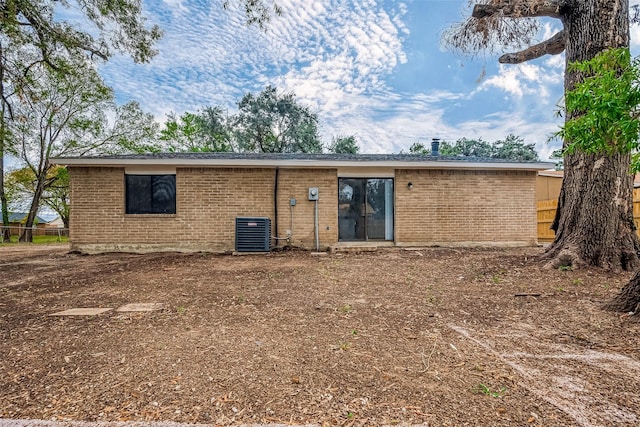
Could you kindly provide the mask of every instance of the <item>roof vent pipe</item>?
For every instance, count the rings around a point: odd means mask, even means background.
[[[434,156],[440,156],[439,151],[440,139],[438,138],[434,138],[432,139],[431,148],[431,155]]]

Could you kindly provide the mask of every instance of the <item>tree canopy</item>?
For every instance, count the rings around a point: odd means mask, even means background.
[[[145,144],[154,137],[157,130],[152,116],[142,113],[136,103],[116,108],[111,89],[105,86],[95,69],[90,67],[64,72],[46,67],[39,67],[38,77],[14,106],[14,120],[9,122],[11,146],[15,153],[24,163],[34,179],[32,199],[25,231],[20,240],[31,241],[30,229],[44,194],[58,179],[58,174],[51,178],[52,163],[48,160],[52,157],[128,151],[133,147]],[[115,115],[110,121],[106,114],[110,111]]]
[[[16,46],[31,47],[33,52],[37,52],[38,59],[56,69],[67,61],[70,55],[80,55],[99,58],[106,60],[116,51],[128,54],[137,62],[146,62],[157,53],[153,44],[162,36],[158,26],[147,26],[146,21],[142,14],[142,2],[138,0],[118,0],[114,1],[90,0],[67,1],[47,0],[2,0],[0,4],[0,28],[3,44],[10,42]],[[84,19],[83,25],[79,26],[65,18],[71,11],[80,10]]]
[[[158,26],[148,26],[142,12],[142,2],[138,0],[116,0],[112,1],[94,0],[59,1],[55,0],[0,0],[0,176],[4,177],[4,156],[7,145],[7,122],[14,119],[14,101],[17,95],[23,98],[23,94],[35,81],[41,65],[63,72],[72,71],[85,66],[87,62],[96,59],[108,60],[116,51],[130,55],[135,62],[146,62],[157,53],[153,45],[162,36]],[[4,189],[4,179],[0,179],[0,198],[3,222],[8,221],[8,209]],[[81,23],[70,21],[69,16],[80,17]],[[9,240],[9,232],[4,232],[0,241]]]
[[[195,152],[254,152],[273,153],[296,152],[314,153],[323,152],[318,133],[318,120],[316,114],[310,111],[309,107],[300,104],[293,93],[279,93],[275,87],[268,86],[258,94],[247,93],[237,102],[238,110],[234,113],[228,113],[220,106],[206,106],[194,113],[186,112],[179,116],[174,113],[169,114],[159,134],[159,138],[163,143],[156,149],[174,152],[180,151]]]
[[[275,87],[267,86],[263,91],[256,95],[248,92],[238,103],[238,113],[235,117],[234,126],[235,136],[237,140],[239,151],[248,152],[280,153],[289,152],[318,153],[322,152],[322,145],[319,139],[317,115],[311,111],[309,107],[299,104],[293,93],[279,93]]]
[[[326,147],[330,153],[341,154],[358,154],[360,149],[357,140],[355,136],[341,136],[333,138],[331,143]]]
[[[439,147],[439,154],[445,156],[454,156],[505,159],[517,161],[540,161],[539,156],[535,149],[535,144],[526,144],[521,137],[510,134],[505,139],[496,141],[492,143],[485,141],[481,138],[476,139],[462,138],[453,143],[445,141],[441,141]],[[409,152],[415,154],[431,154],[431,150],[422,143],[416,142],[409,148]]]
[[[68,168],[59,165],[55,165],[49,169],[45,178],[45,183],[41,198],[41,203],[45,205],[57,214],[62,219],[65,228],[69,228],[70,186]],[[28,210],[38,185],[38,180],[31,168],[27,167],[12,170],[7,174],[6,181],[7,196],[13,209],[19,211]]]
[[[173,113],[169,114],[163,128],[160,130],[159,139],[166,143],[166,147],[158,147],[158,149],[164,148],[171,152],[227,152],[233,150],[233,142],[231,121],[220,107],[206,107],[196,113],[185,112],[178,117]]]
[[[629,49],[623,48],[606,50],[600,53],[591,60],[569,64],[570,70],[585,74],[587,77],[566,93],[565,105],[560,114],[572,116],[556,134],[567,141],[565,153],[572,154],[578,151],[595,154],[610,154],[637,152],[640,127],[638,120],[640,101],[640,59],[636,58],[631,62]],[[640,166],[636,160],[633,166],[636,172]]]

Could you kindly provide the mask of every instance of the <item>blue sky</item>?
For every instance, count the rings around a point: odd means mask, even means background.
[[[429,142],[434,136],[450,141],[465,137],[494,141],[514,132],[536,146],[544,159],[559,145],[546,143],[560,122],[553,115],[561,99],[564,61],[563,56],[545,57],[526,64],[502,66],[497,63],[497,56],[470,58],[444,50],[440,41],[443,30],[469,14],[466,0],[419,0],[405,1],[379,0],[281,0],[283,15],[272,20],[265,33],[256,27],[245,27],[241,10],[222,10],[222,0],[144,0],[148,19],[164,28],[164,36],[158,45],[160,54],[148,64],[136,64],[124,57],[118,57],[100,68],[108,84],[114,87],[119,102],[135,100],[162,121],[168,112],[195,111],[204,105],[219,105],[233,112],[236,103],[245,92],[258,92],[270,83],[282,91],[293,91],[300,102],[310,106],[318,114],[323,140],[329,142],[332,136],[355,135],[365,153],[390,153],[405,150],[415,141]],[[555,32],[560,23],[544,22],[540,38]]]
[[[283,11],[282,16],[274,17],[266,31],[244,25],[243,11],[233,8],[240,2],[229,0],[231,6],[227,11],[222,8],[223,0],[143,0],[144,11],[149,21],[162,27],[165,35],[158,44],[159,53],[149,64],[135,64],[126,56],[117,56],[99,68],[107,83],[114,88],[118,102],[137,101],[162,124],[168,113],[194,112],[205,105],[221,106],[231,112],[235,112],[236,102],[247,92],[258,92],[268,85],[276,86],[281,91],[294,92],[300,102],[309,106],[318,114],[323,142],[329,143],[333,136],[356,135],[363,153],[394,153],[408,149],[413,142],[429,142],[434,136],[451,142],[464,137],[495,141],[512,133],[523,137],[526,143],[534,143],[543,160],[561,144],[557,141],[547,142],[561,122],[554,114],[562,96],[564,55],[548,56],[520,65],[500,65],[497,61],[498,54],[468,58],[441,48],[441,34],[453,23],[460,21],[471,13],[467,0],[277,0]],[[541,23],[540,42],[560,29],[559,22],[548,20]],[[639,54],[640,29],[632,28],[632,53]],[[77,11],[67,10],[72,21],[79,22]]]

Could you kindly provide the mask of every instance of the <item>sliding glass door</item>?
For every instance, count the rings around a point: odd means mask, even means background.
[[[393,240],[393,179],[347,178],[339,178],[339,205],[338,209],[339,221],[339,241]]]

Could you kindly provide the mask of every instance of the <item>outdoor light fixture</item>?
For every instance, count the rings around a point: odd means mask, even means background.
[[[413,184],[412,182],[408,182],[407,187],[409,188],[407,189],[411,189],[413,188]]]

